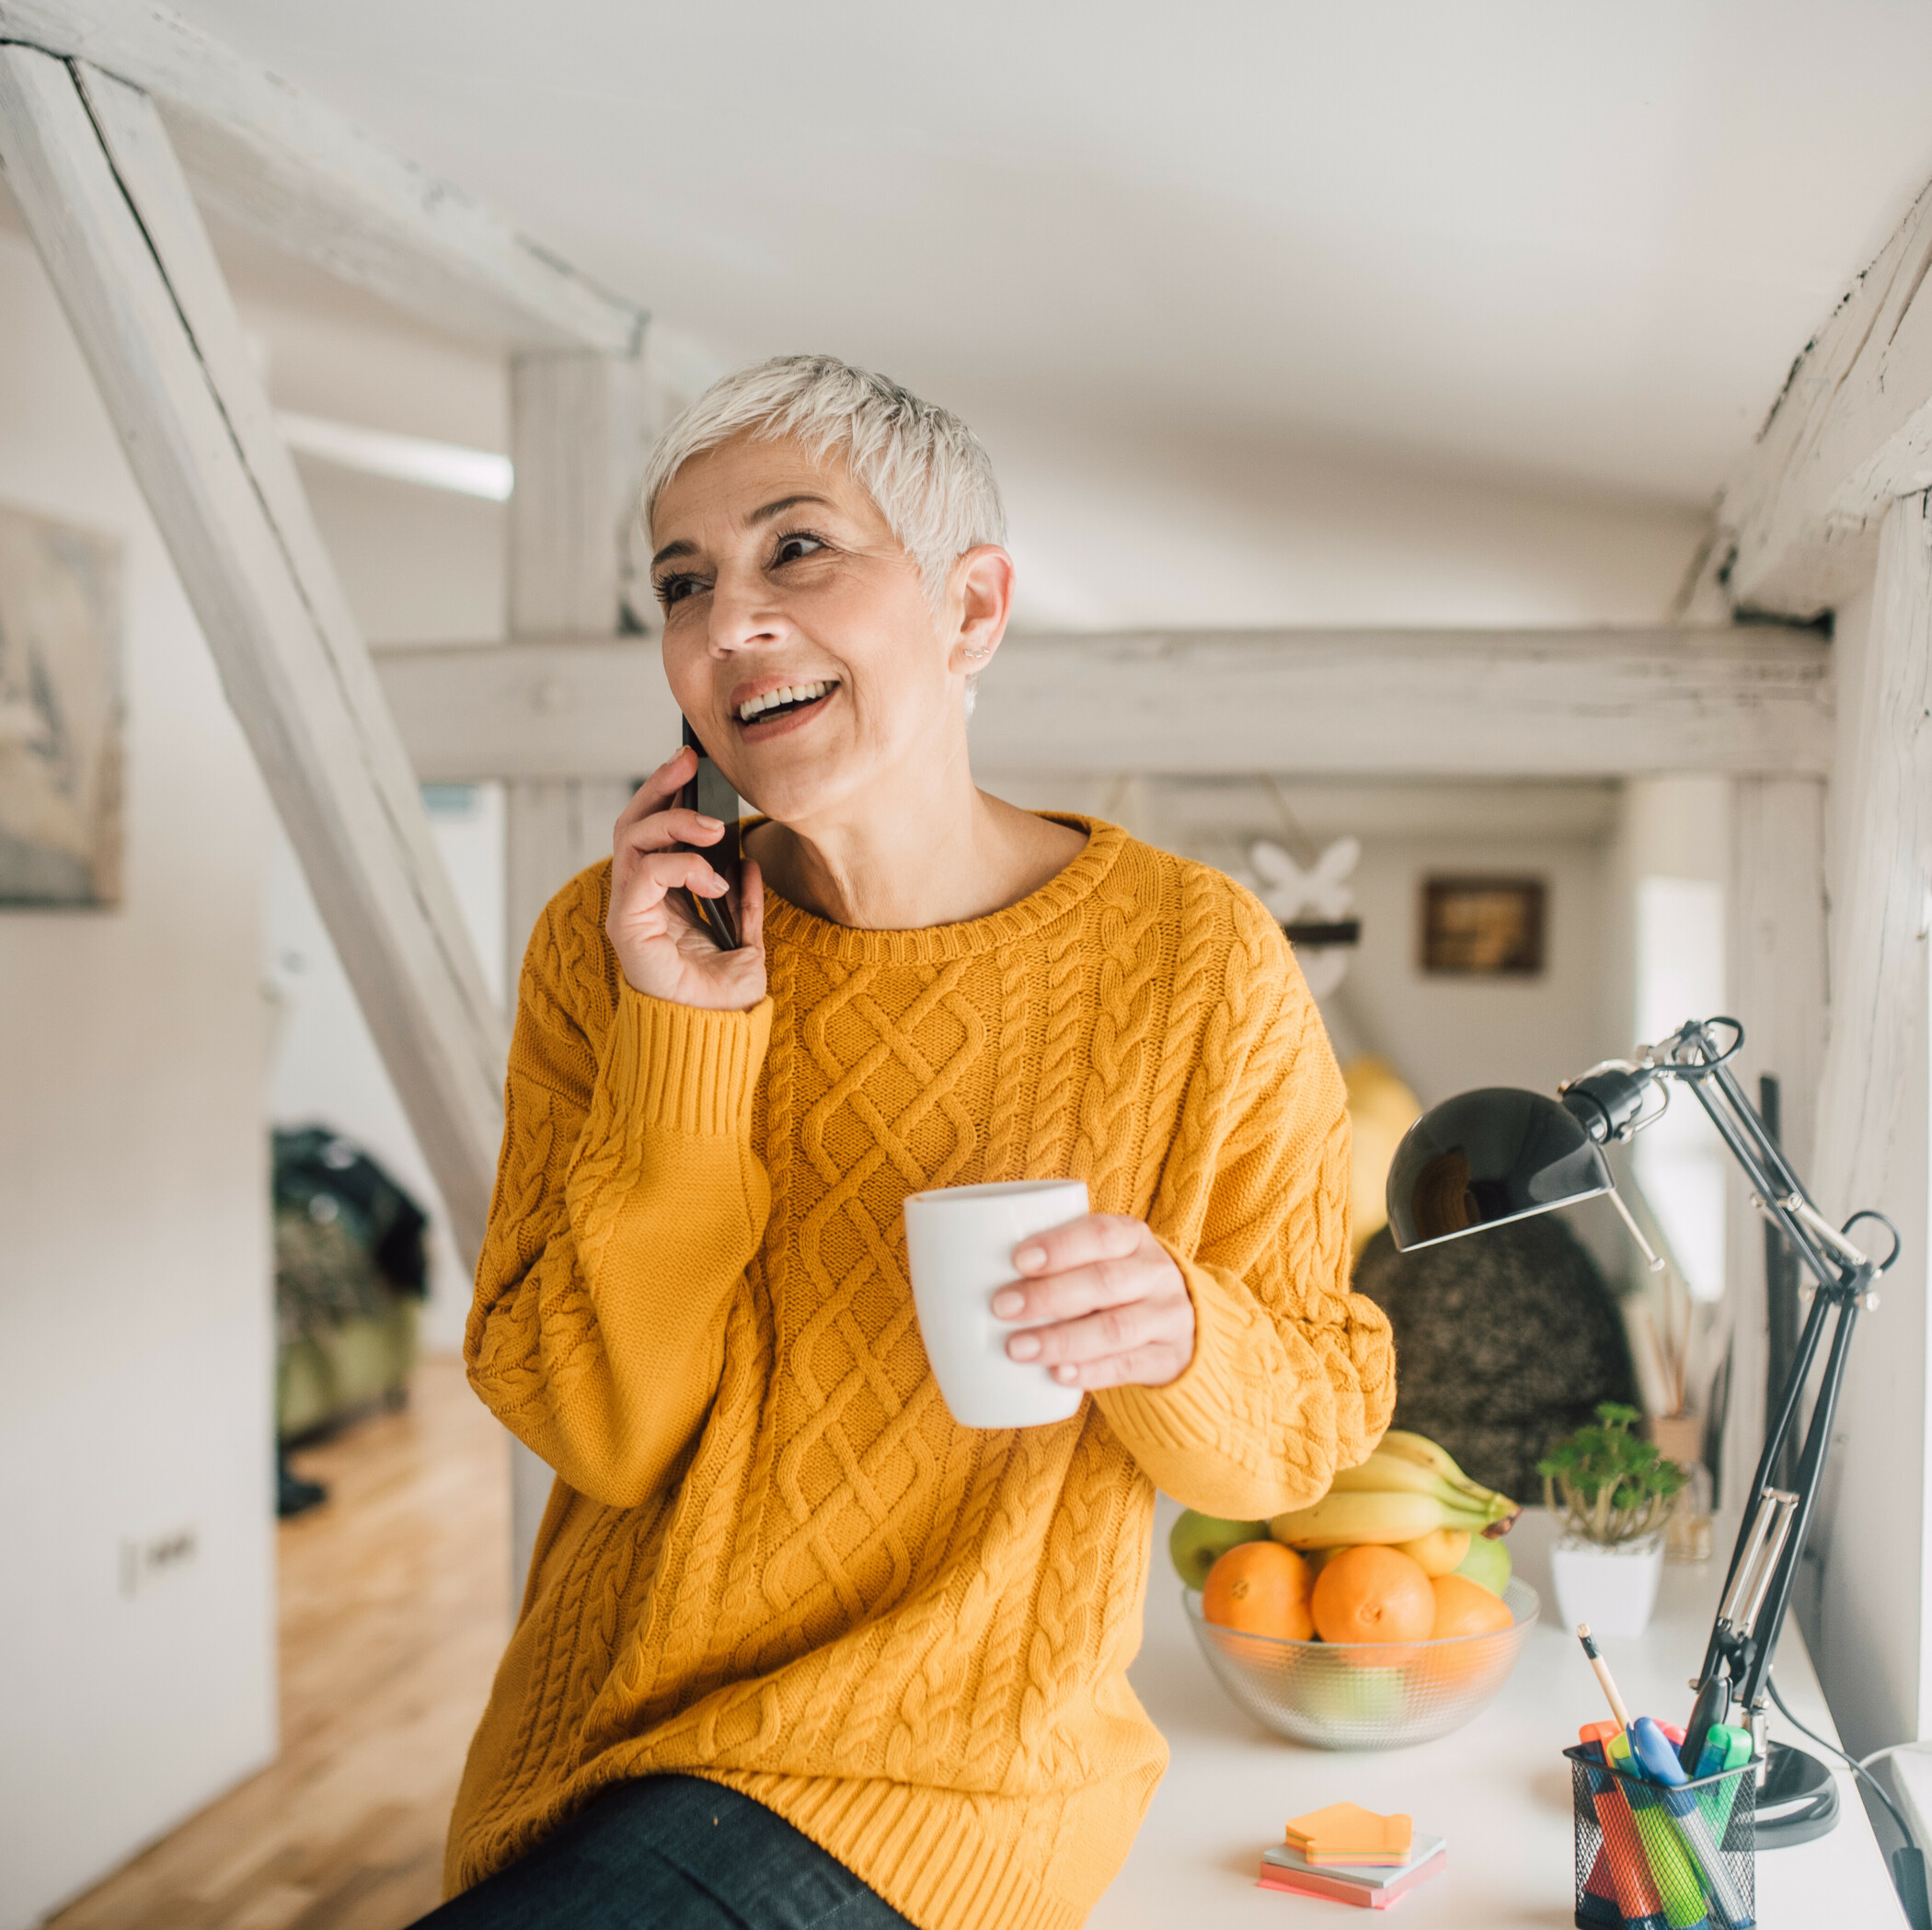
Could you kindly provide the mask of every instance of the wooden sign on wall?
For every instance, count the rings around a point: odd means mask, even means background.
[[[1467,976],[1530,976],[1543,971],[1546,953],[1547,884],[1538,878],[1430,877],[1422,885],[1420,963],[1426,973]]]

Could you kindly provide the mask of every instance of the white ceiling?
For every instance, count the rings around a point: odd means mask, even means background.
[[[907,5],[853,0],[700,6],[619,1],[174,0],[178,10],[348,113],[375,136],[484,197],[574,261],[732,357],[823,346],[882,367],[969,412],[1069,434],[1144,427],[1155,443],[1344,445],[1685,504],[1704,502],[1756,427],[1795,353],[1932,172],[1932,7],[1863,0],[1621,5],[1222,0],[1190,7],[1135,0]]]

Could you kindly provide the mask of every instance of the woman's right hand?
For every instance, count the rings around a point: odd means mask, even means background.
[[[678,851],[678,844],[707,845],[719,842],[726,829],[719,821],[671,804],[696,771],[696,752],[685,746],[644,782],[615,822],[610,905],[605,929],[627,981],[642,995],[706,1009],[749,1010],[766,995],[766,972],[762,940],[763,887],[756,863],[744,860],[737,911],[742,946],[724,952],[672,895],[679,886],[707,899],[725,895],[728,889],[700,851]]]

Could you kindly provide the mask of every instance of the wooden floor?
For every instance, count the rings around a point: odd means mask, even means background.
[[[328,1504],[280,1527],[282,1758],[175,1832],[52,1921],[64,1930],[398,1930],[438,1902],[444,1830],[465,1753],[508,1630],[508,1460],[504,1436],[466,1386],[457,1362],[437,1361],[419,1367],[407,1410],[370,1420],[295,1459],[299,1471],[329,1485]]]

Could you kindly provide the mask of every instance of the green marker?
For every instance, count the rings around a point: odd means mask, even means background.
[[[1627,1734],[1619,1734],[1608,1741],[1608,1755],[1621,1774],[1618,1782],[1630,1809],[1671,1930],[1702,1930],[1709,1924],[1705,1887],[1662,1804],[1660,1791],[1643,1777],[1633,1756]]]
[[[1738,1726],[1715,1725],[1708,1733],[1696,1772],[1700,1779],[1741,1769],[1749,1764],[1754,1752],[1749,1730]],[[1698,1792],[1698,1800],[1715,1842],[1721,1846],[1742,1781],[1742,1775],[1730,1775],[1725,1782]]]

